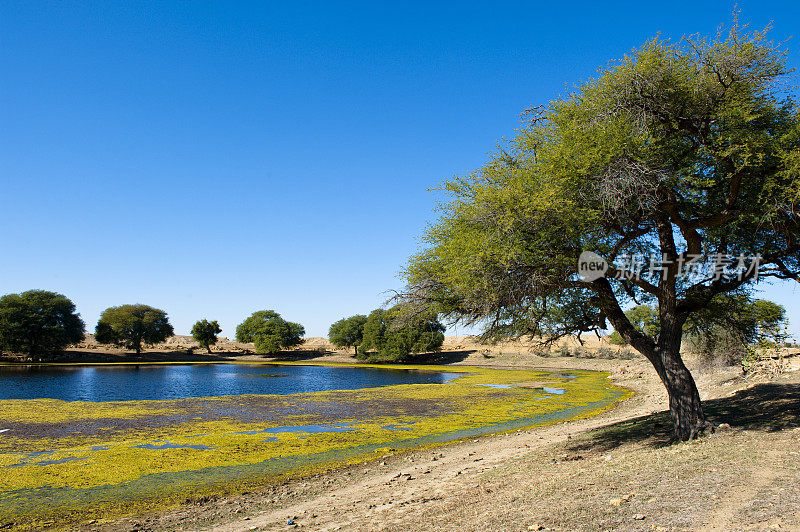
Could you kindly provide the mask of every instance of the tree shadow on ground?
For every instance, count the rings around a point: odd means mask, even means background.
[[[411,364],[428,365],[442,365],[453,364],[465,360],[472,354],[478,352],[475,350],[463,350],[459,351],[448,351],[425,353],[414,355],[407,362]]]
[[[323,349],[310,349],[306,350],[298,349],[297,350],[285,351],[269,355],[264,355],[264,358],[276,362],[290,362],[307,361],[335,354],[338,354],[336,352]]]
[[[764,383],[745,390],[741,390],[733,396],[705,401],[704,406],[707,417],[718,424],[727,423],[734,429],[756,430],[773,432],[791,428],[800,427],[800,383]],[[660,447],[670,444],[672,440],[672,425],[669,412],[664,411],[613,424],[589,433],[586,438],[572,443],[569,448],[574,451],[591,451],[606,452],[625,444],[636,443]]]
[[[464,360],[477,351],[471,350],[455,351],[425,353],[413,355],[406,360],[400,361],[383,361],[378,359],[370,360],[358,360],[351,354],[353,363],[399,364],[428,365],[443,365],[456,363]],[[272,355],[264,356],[271,361],[282,362],[311,361],[315,359],[335,354],[341,354],[340,352],[316,349],[312,350],[295,350],[283,352]]]
[[[105,363],[150,362],[200,362],[229,360],[233,356],[242,355],[242,353],[234,353],[216,352],[209,354],[204,351],[190,352],[185,350],[163,351],[144,351],[139,354],[132,352],[128,353],[110,352],[98,352],[70,350],[40,359],[33,359],[23,356],[10,356],[0,357],[1,362],[29,364],[70,363],[82,364]]]

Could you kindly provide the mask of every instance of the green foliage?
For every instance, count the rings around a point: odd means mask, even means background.
[[[209,354],[211,353],[210,346],[216,344],[217,340],[217,335],[221,333],[221,329],[217,321],[208,321],[206,318],[195,323],[191,329],[191,333],[193,337],[201,346],[205,348]]]
[[[364,315],[355,315],[350,317],[342,319],[334,323],[330,327],[328,336],[330,342],[337,347],[355,347],[355,355],[358,355],[358,346],[363,342],[364,327],[368,317]]]
[[[720,363],[728,365],[737,365],[750,354],[755,346],[771,345],[780,340],[786,321],[784,307],[773,302],[759,299],[753,300],[743,293],[718,295],[707,306],[691,316],[686,322],[683,328],[683,335],[691,350],[700,354],[706,363]],[[625,312],[628,319],[637,330],[654,338],[658,337],[659,326],[657,312],[654,308],[647,305],[639,305]],[[627,345],[625,339],[615,331],[608,337],[611,343],[617,345]]]
[[[657,337],[659,330],[659,324],[657,311],[648,305],[637,305],[624,313],[634,327],[641,332],[652,337]]]
[[[257,352],[263,354],[272,354],[302,344],[302,337],[305,333],[304,327],[300,324],[284,320],[277,312],[270,310],[256,311],[243,322],[237,326],[236,333],[237,341],[245,343],[251,342],[255,344]]]
[[[759,277],[795,278],[800,270],[800,121],[795,99],[782,83],[786,72],[784,55],[760,33],[746,34],[736,27],[727,36],[674,42],[653,39],[566,98],[532,110],[517,137],[501,147],[486,165],[472,174],[447,181],[443,188],[452,198],[441,206],[442,216],[425,234],[426,249],[411,259],[404,273],[408,285],[402,301],[483,328],[486,339],[529,335],[556,338],[566,334],[603,329],[608,319],[623,336],[635,336],[636,350],[651,353],[657,348],[651,330],[642,337],[621,312],[630,301],[676,303],[667,312],[673,329],[704,307],[718,294],[747,288],[758,271]],[[712,249],[732,256],[761,254],[761,265],[737,282],[725,278],[699,282],[677,276],[677,263],[688,253],[712,253]],[[670,265],[665,272],[646,266],[640,279],[618,274],[613,264],[619,257],[637,255],[665,257]],[[577,260],[583,250],[595,251],[612,263],[607,276],[588,284],[577,279]]]
[[[787,336],[785,333],[787,322],[786,311],[783,306],[771,301],[759,299],[753,302],[752,306],[752,310],[754,317],[757,341],[767,340],[776,344],[786,341]]]
[[[16,353],[24,353],[33,358],[39,358],[59,352],[66,346],[80,341],[84,338],[85,326],[73,303],[64,295],[42,290],[32,290],[19,294],[9,294],[0,298],[0,350]]]
[[[379,309],[375,310],[368,316],[363,329],[362,351],[357,356],[362,359],[373,361],[398,362],[408,359],[410,354],[437,351],[443,343],[445,327],[438,321],[435,314],[429,313],[422,315],[408,315],[399,305],[387,310]]]
[[[150,345],[163,342],[173,334],[173,328],[169,321],[165,311],[142,304],[130,304],[108,308],[102,313],[95,330],[95,338],[99,343],[116,345],[130,349],[135,349],[137,354],[141,353],[142,345]]]
[[[531,110],[517,136],[501,147],[485,166],[468,176],[449,180],[444,186],[452,199],[441,206],[442,218],[425,232],[425,249],[412,258],[404,274],[408,284],[399,301],[418,311],[428,309],[440,316],[484,328],[484,338],[497,339],[524,335],[554,340],[565,335],[605,329],[608,321],[632,347],[648,358],[670,394],[671,414],[678,440],[692,439],[708,427],[695,384],[680,355],[682,325],[721,294],[752,289],[756,277],[800,280],[800,111],[788,81],[785,53],[766,40],[765,32],[747,33],[735,24],[727,36],[720,32],[715,39],[690,38],[675,42],[655,38],[564,98]],[[704,265],[712,264],[716,254],[742,258],[741,276],[683,276],[679,270],[696,254]],[[621,310],[633,302],[658,302],[658,339],[637,329]],[[578,276],[578,261],[583,251],[595,252],[611,264],[605,275],[587,283]],[[623,263],[629,256],[643,256],[645,263],[639,276]]]
[[[659,324],[657,311],[648,305],[638,305],[626,311],[625,315],[634,328],[640,332],[655,338],[658,336]],[[627,341],[617,332],[615,331],[610,335],[609,340],[612,344],[619,345],[627,345]]]
[[[608,339],[611,344],[616,345],[622,346],[623,345],[627,345],[627,341],[616,331],[613,331],[609,336],[608,334]]]

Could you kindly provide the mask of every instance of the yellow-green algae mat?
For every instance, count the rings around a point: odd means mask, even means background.
[[[360,366],[433,370],[463,375],[447,384],[416,384],[284,395],[243,395],[156,401],[89,402],[42,399],[0,401],[0,428],[13,427],[0,435],[0,527],[30,526],[48,519],[60,522],[106,517],[176,504],[189,497],[233,492],[407,449],[429,447],[464,438],[591,416],[630,396],[631,391],[610,384],[605,372],[511,370],[453,366]]]

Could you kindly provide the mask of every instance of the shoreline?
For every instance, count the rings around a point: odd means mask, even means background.
[[[229,491],[241,491],[275,483],[258,481],[258,471],[281,481],[369,460],[378,455],[406,453],[448,445],[451,441],[479,437],[488,432],[509,432],[518,426],[545,425],[582,417],[613,407],[628,391],[606,386],[606,374],[579,370],[576,377],[566,378],[557,367],[551,372],[507,368],[503,370],[465,365],[454,366],[357,364],[368,367],[465,373],[459,383],[384,387],[282,396],[229,396],[161,401],[69,402],[58,410],[60,421],[51,420],[53,400],[7,400],[5,417],[16,435],[6,440],[6,464],[16,465],[21,452],[51,450],[55,441],[55,454],[48,455],[47,464],[89,459],[47,471],[15,469],[11,476],[4,520],[17,520],[28,513],[27,506],[34,503],[45,473],[55,479],[82,479],[76,485],[69,481],[51,495],[59,512],[38,511],[29,515],[39,527],[51,516],[59,523],[67,514],[100,518],[120,511],[86,508],[55,502],[71,495],[82,501],[87,497],[120,501],[122,513],[141,511],[160,498],[164,500],[154,506],[170,506],[197,490],[211,497]],[[236,411],[239,403],[248,403],[244,413],[248,420],[256,408],[267,413],[286,408],[297,401],[323,405],[340,403],[360,409],[369,406],[371,415],[339,413],[334,421],[354,423],[351,435],[292,435],[291,426],[333,422],[328,415],[312,421],[307,411],[295,421],[284,416],[252,422],[208,413]],[[503,390],[473,385],[483,383],[534,384],[546,381],[566,389],[571,401],[565,406],[560,396],[513,386]],[[160,465],[139,463],[152,453],[135,450],[143,445],[141,440],[165,441],[188,449],[175,452],[161,453]],[[16,514],[13,510],[17,491],[23,488],[32,489],[31,498]],[[109,459],[125,467],[112,467],[114,478],[105,479],[102,464]],[[297,361],[287,365],[354,366],[335,362]],[[263,434],[275,423],[288,429],[265,440]],[[398,420],[394,412],[401,414],[405,432],[396,434],[389,424]],[[147,429],[136,422],[144,416],[160,422]],[[176,467],[181,479],[174,487],[169,479],[171,467]],[[275,464],[285,461],[297,464],[288,469],[271,471]],[[45,423],[44,433],[34,436],[31,423]],[[71,433],[70,424],[81,425],[80,433],[60,440]],[[203,479],[204,471],[222,467],[207,481]],[[155,486],[151,492],[133,488],[143,483]],[[118,483],[131,484],[129,500]],[[178,425],[169,424],[174,412],[180,412]],[[34,438],[47,437],[44,449]],[[273,361],[258,361],[263,365],[286,364]],[[18,464],[31,466],[30,458]],[[280,444],[258,443],[280,440]],[[106,483],[110,486],[92,494]],[[341,458],[337,449],[343,445]],[[315,462],[318,453],[323,461]]]

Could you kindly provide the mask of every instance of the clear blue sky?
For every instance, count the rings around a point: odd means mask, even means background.
[[[399,288],[398,270],[417,248],[424,226],[435,219],[436,194],[428,190],[446,178],[479,167],[501,138],[513,135],[523,108],[548,102],[657,33],[674,38],[691,33],[713,33],[719,24],[729,22],[733,2],[486,2],[482,3],[376,2],[65,2],[5,1],[0,10],[0,294],[38,288],[60,291],[74,299],[91,332],[102,309],[112,305],[140,302],[166,309],[178,333],[186,334],[197,318],[219,319],[225,335],[233,336],[235,325],[255,310],[269,308],[305,325],[309,336],[325,335],[332,320],[380,307],[388,289]],[[774,20],[773,39],[784,40],[800,29],[799,2],[739,1],[742,20],[760,28]],[[789,307],[795,335],[800,337],[800,290],[787,285],[769,289],[766,295]],[[789,40],[790,65],[800,65],[800,42]]]

